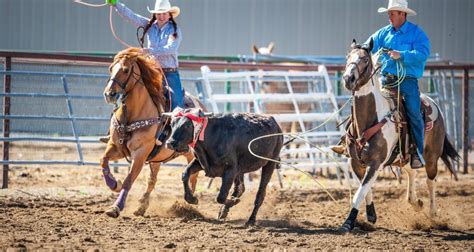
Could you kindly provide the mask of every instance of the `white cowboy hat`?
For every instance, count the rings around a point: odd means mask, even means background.
[[[416,14],[416,12],[408,7],[408,5],[407,0],[389,0],[389,3],[387,8],[382,8],[384,7],[379,8],[378,11],[379,13],[391,11],[391,10],[400,11],[407,13],[408,16],[415,16]]]
[[[175,19],[180,13],[180,8],[176,6],[171,6],[169,0],[156,0],[154,9],[151,9],[147,6],[148,11],[151,13],[164,13],[169,12]]]

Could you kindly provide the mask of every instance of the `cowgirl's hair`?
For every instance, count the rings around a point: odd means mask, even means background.
[[[147,24],[144,28],[143,34],[142,35],[140,39],[141,44],[145,43],[144,42],[144,38],[147,32],[151,26],[156,20],[156,18],[154,14],[152,14],[152,16],[148,23]],[[172,36],[176,39],[178,35],[177,30],[177,24],[173,17],[174,16],[170,14],[170,19],[168,20],[172,23],[174,30],[174,32]]]

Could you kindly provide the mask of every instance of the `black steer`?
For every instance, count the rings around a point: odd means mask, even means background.
[[[278,134],[282,132],[274,118],[270,116],[248,113],[239,113],[212,115],[205,115],[198,109],[173,111],[171,123],[172,131],[166,147],[179,152],[185,151],[192,147],[196,157],[186,168],[182,176],[185,193],[185,199],[188,203],[197,204],[198,200],[193,195],[189,185],[189,176],[203,169],[207,177],[222,177],[222,183],[217,200],[218,204],[223,204],[217,219],[224,219],[227,215],[229,208],[240,202],[239,198],[245,190],[243,179],[244,173],[252,172],[262,168],[260,185],[256,197],[254,208],[250,217],[246,224],[251,225],[255,224],[257,212],[264,199],[267,185],[270,180],[274,170],[279,164],[254,156],[249,152],[249,144],[253,139],[263,136],[273,134],[277,135],[256,140],[250,146],[253,153],[260,156],[279,161],[279,154],[283,144],[283,136]],[[235,184],[231,199],[227,199],[231,185]]]

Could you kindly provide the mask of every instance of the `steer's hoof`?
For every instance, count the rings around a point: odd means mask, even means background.
[[[250,219],[245,223],[245,227],[250,227],[255,226],[255,224],[256,220],[254,219]]]
[[[109,209],[105,211],[105,214],[110,217],[116,218],[119,217],[120,213],[120,210],[118,206],[114,205],[109,208]]]
[[[240,202],[240,198],[231,197],[233,198],[231,199],[226,201],[225,206],[228,208],[230,208],[236,205]]]
[[[192,195],[185,195],[185,199],[187,203],[188,202],[190,204],[194,204],[194,205],[198,204],[198,199]]]
[[[229,208],[225,206],[227,205],[222,205],[219,212],[217,219],[219,220],[223,220],[227,217],[229,210]]]

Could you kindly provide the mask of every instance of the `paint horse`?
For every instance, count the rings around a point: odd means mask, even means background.
[[[127,196],[134,182],[141,171],[144,164],[148,162],[150,166],[150,175],[147,189],[139,201],[139,206],[134,215],[144,215],[149,204],[149,197],[157,182],[157,174],[160,168],[160,164],[173,159],[180,155],[184,155],[188,163],[194,159],[194,155],[190,152],[178,153],[169,149],[163,144],[157,145],[156,137],[158,130],[165,128],[165,120],[160,114],[169,109],[169,103],[164,96],[162,82],[163,74],[155,60],[143,54],[139,48],[128,48],[118,53],[109,68],[110,77],[103,93],[106,102],[113,104],[119,101],[120,105],[111,118],[110,129],[111,136],[100,162],[106,184],[112,190],[120,193],[116,201],[105,213],[112,217],[118,217],[125,206]],[[109,168],[109,161],[116,160],[126,158],[131,164],[131,168],[123,183],[115,179]],[[185,103],[194,104],[190,107],[203,107],[195,97],[186,95]],[[191,175],[191,182],[192,190],[196,189],[197,173]]]
[[[365,197],[366,205],[366,213],[368,221],[372,223],[376,223],[376,214],[372,194],[372,188],[377,176],[377,172],[387,165],[397,165],[406,171],[408,175],[407,201],[417,209],[421,209],[422,201],[417,198],[415,188],[416,171],[410,167],[406,159],[401,159],[399,153],[393,161],[392,154],[397,147],[397,143],[399,139],[399,132],[395,114],[391,109],[390,102],[382,93],[379,75],[374,64],[378,59],[378,54],[371,55],[373,41],[368,45],[358,45],[354,40],[351,46],[351,50],[347,57],[347,62],[343,76],[345,83],[345,88],[352,92],[352,119],[351,130],[346,135],[347,151],[349,155],[349,164],[357,176],[361,183],[354,197],[350,213],[341,228],[342,232],[349,232],[354,228],[360,205]],[[459,158],[457,152],[448,140],[442,114],[437,105],[429,97],[421,95],[422,99],[428,100],[435,113],[431,113],[433,124],[432,129],[425,133],[424,146],[424,158],[426,162],[425,170],[427,175],[427,183],[430,201],[430,212],[433,217],[437,212],[435,198],[435,181],[438,171],[437,163],[440,156],[453,175],[457,178],[451,161]]]

